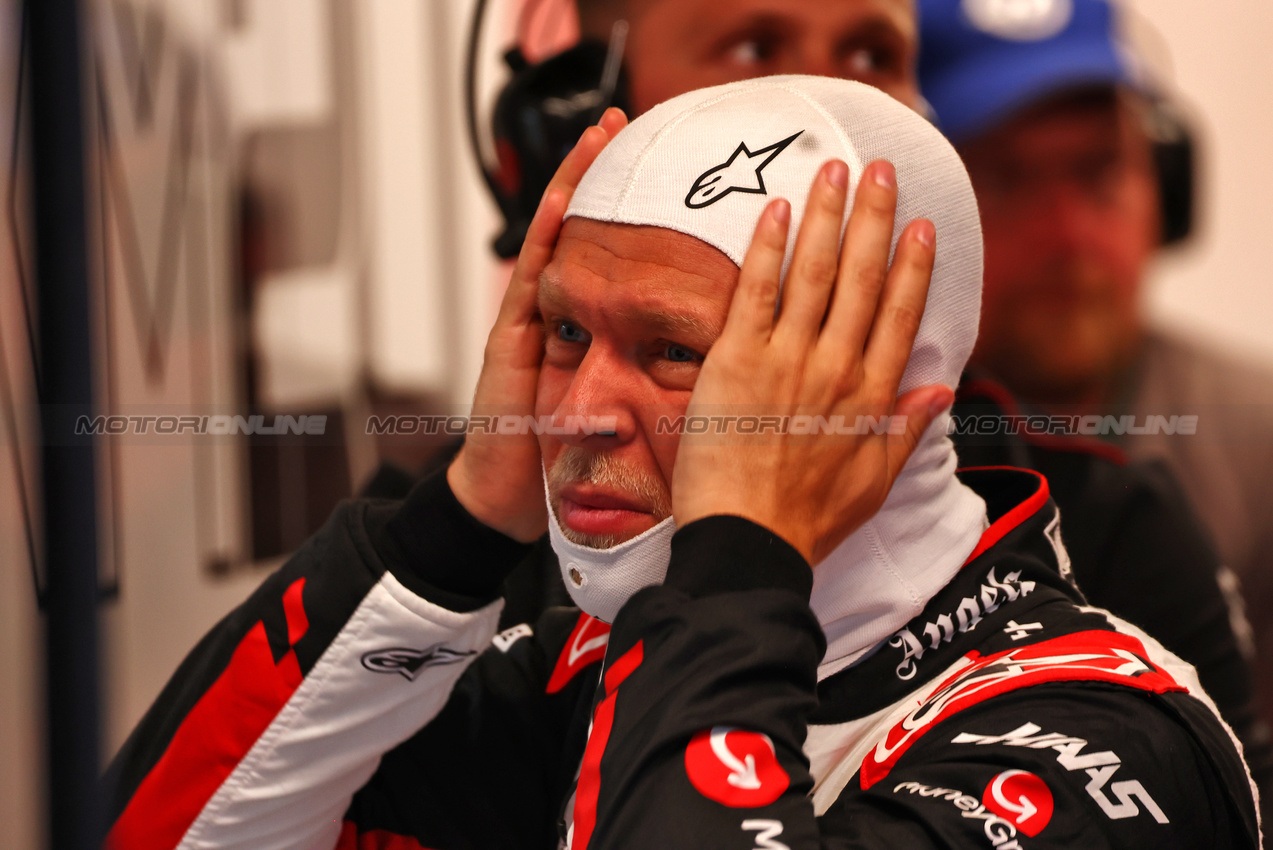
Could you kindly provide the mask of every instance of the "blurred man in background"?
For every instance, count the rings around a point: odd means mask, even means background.
[[[920,83],[938,122],[966,160],[979,200],[987,249],[980,335],[973,361],[1024,400],[1056,413],[1132,416],[1143,427],[1150,416],[1197,415],[1197,435],[1159,433],[1124,437],[1119,443],[1132,457],[1166,459],[1211,531],[1223,561],[1240,579],[1254,632],[1257,680],[1263,718],[1273,721],[1273,548],[1273,484],[1273,373],[1220,356],[1188,340],[1148,326],[1143,313],[1143,282],[1148,264],[1161,245],[1187,231],[1187,215],[1163,199],[1189,196],[1189,187],[1172,184],[1189,176],[1167,173],[1156,133],[1164,113],[1161,97],[1118,41],[1119,9],[1104,0],[1009,3],[950,0],[921,0]]]
[[[914,69],[917,27],[912,0],[852,0],[848,2],[821,2],[770,0],[577,0],[583,36],[606,41],[616,20],[625,19],[630,26],[624,58],[630,84],[631,107],[638,114],[678,93],[750,77],[789,73],[812,74],[858,80],[877,87],[911,107],[920,102]]]

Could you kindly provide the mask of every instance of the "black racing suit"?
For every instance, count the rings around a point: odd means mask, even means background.
[[[1140,632],[1092,608],[1062,575],[1058,515],[1041,475],[1015,470],[972,470],[960,475],[986,500],[992,524],[960,572],[917,617],[857,664],[818,682],[825,639],[808,605],[813,573],[795,549],[762,527],[736,517],[707,517],[676,532],[666,583],[633,595],[610,628],[572,609],[549,609],[536,623],[495,634],[500,581],[530,550],[477,523],[455,500],[441,474],[424,481],[403,504],[352,502],[193,650],[111,766],[113,847],[481,848],[795,848],[1257,847],[1254,792],[1234,742],[1188,668]]]
[[[1267,816],[1273,791],[1273,749],[1270,733],[1257,714],[1252,669],[1240,650],[1236,632],[1244,626],[1240,606],[1234,611],[1221,588],[1219,555],[1172,473],[1161,462],[1129,461],[1121,449],[1097,439],[1047,433],[1045,416],[1031,429],[1026,419],[1041,411],[1017,404],[1005,388],[981,375],[965,374],[952,413],[952,436],[962,466],[1010,465],[1042,472],[1063,518],[1063,533],[1077,584],[1091,604],[1111,611],[1148,632],[1167,648],[1196,667],[1200,681],[1244,745],[1246,759],[1262,795]],[[1016,424],[1014,428],[979,428],[984,421]]]
[[[953,438],[961,466],[1013,466],[1042,472],[1063,518],[1064,537],[1077,584],[1091,604],[1109,610],[1150,633],[1168,649],[1196,667],[1201,682],[1244,745],[1246,758],[1267,805],[1273,792],[1273,748],[1269,733],[1256,715],[1252,672],[1238,645],[1234,616],[1219,582],[1220,558],[1173,476],[1161,463],[1129,462],[1121,449],[1099,440],[1042,432],[1021,421],[1037,411],[1019,406],[1005,388],[983,376],[968,373],[961,382],[952,412]],[[536,620],[547,607],[571,604],[547,538],[505,579],[501,629]],[[364,490],[364,494],[401,499],[416,479],[386,463]],[[461,444],[457,443],[436,457],[434,469],[446,466]]]

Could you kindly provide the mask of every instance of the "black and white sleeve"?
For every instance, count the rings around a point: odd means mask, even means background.
[[[375,771],[382,756],[439,714],[459,677],[493,638],[502,602],[496,596],[504,575],[530,549],[480,524],[458,504],[441,473],[419,484],[403,503],[352,502],[340,506],[326,525],[242,605],[223,619],[190,653],[114,760],[107,774],[111,827],[107,845],[122,850],[183,847],[305,848],[335,846],[350,799]]]

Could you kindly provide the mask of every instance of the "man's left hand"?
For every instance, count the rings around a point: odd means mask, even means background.
[[[920,387],[898,398],[897,393],[923,313],[935,255],[935,230],[928,220],[913,221],[901,235],[891,268],[889,262],[897,195],[895,171],[889,163],[877,160],[864,171],[840,249],[840,227],[847,195],[848,167],[834,160],[823,167],[813,184],[779,306],[780,277],[787,241],[791,205],[778,199],[763,212],[741,271],[724,330],[704,361],[686,415],[712,417],[722,413],[836,417],[854,424],[858,415],[906,415],[904,431],[883,433],[812,435],[768,432],[753,436],[682,433],[674,472],[673,513],[679,527],[708,515],[729,514],[748,518],[779,534],[815,565],[877,511],[931,421],[953,401],[953,390],[941,385]]]

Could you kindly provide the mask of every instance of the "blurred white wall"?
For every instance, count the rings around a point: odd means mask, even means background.
[[[467,150],[462,118],[462,63],[472,0],[85,0],[94,57],[86,76],[106,94],[88,107],[94,155],[89,217],[100,241],[94,251],[100,410],[116,413],[245,413],[241,350],[250,340],[262,355],[261,394],[267,406],[332,405],[357,412],[367,384],[447,405],[469,402],[498,294],[498,269],[487,248],[496,221]],[[110,758],[195,641],[251,590],[274,563],[251,564],[246,457],[234,440],[138,438],[100,440],[105,578],[118,574],[120,594],[102,605],[103,763]],[[39,537],[34,385],[19,270],[6,203],[0,213],[0,354],[7,388],[0,433],[0,735],[0,849],[42,847],[42,634],[26,542],[28,524]],[[325,183],[334,209],[289,211],[331,230],[331,243],[307,252],[322,259],[265,274],[258,282],[251,329],[234,319],[245,298],[237,274],[239,188],[251,138],[332,131],[338,174],[291,174],[292,184]],[[0,0],[0,161],[7,165],[14,120],[20,0]],[[348,434],[329,434],[335,444],[347,443],[355,479],[370,467],[362,420],[350,414]],[[5,199],[11,184],[6,166],[1,187]]]
[[[360,381],[370,376],[381,386],[462,404],[470,399],[490,318],[495,265],[486,248],[495,223],[464,144],[459,93],[469,2],[397,0],[240,0],[231,20],[221,0],[158,0],[134,5],[164,12],[170,24],[169,50],[191,49],[207,69],[206,109],[222,111],[204,126],[201,190],[212,196],[213,220],[234,215],[237,144],[255,134],[336,124],[340,129],[334,239],[327,261],[267,273],[260,282],[251,334],[263,358],[263,396],[276,406],[315,404],[359,405]],[[252,589],[272,563],[215,576],[207,567],[212,556],[240,565],[246,560],[241,529],[232,528],[210,543],[201,527],[210,511],[232,526],[242,507],[242,457],[230,457],[216,476],[223,486],[209,498],[201,498],[193,481],[204,444],[125,439],[115,497],[121,504],[121,596],[104,607],[106,749],[112,754],[196,639]],[[179,304],[171,332],[171,374],[147,383],[139,347],[128,344],[132,329],[121,326],[115,384],[120,405],[240,403],[232,367],[220,364],[225,390],[214,399],[201,398],[181,370],[208,357],[199,344],[210,340],[213,359],[242,331],[229,318],[238,297],[227,253],[234,250],[234,237],[221,232],[205,273],[212,282],[212,315],[200,319],[182,310],[197,293],[184,278],[177,282]],[[133,199],[143,226],[158,230],[165,211],[142,190]],[[110,59],[110,2],[94,4],[105,58]],[[165,141],[138,130],[134,143],[165,163]],[[134,183],[146,187],[162,175],[135,162]],[[164,91],[164,64],[178,61],[165,53],[155,76]],[[351,442],[358,443],[362,421],[353,421]]]
[[[1201,4],[1192,0],[1132,0],[1131,6],[1159,32],[1173,67],[1175,84],[1201,131],[1200,228],[1193,243],[1162,256],[1147,290],[1148,309],[1158,321],[1195,331],[1225,348],[1273,362],[1273,272],[1265,252],[1273,239],[1273,158],[1269,153],[1269,140],[1273,135],[1273,101],[1267,83],[1273,76],[1273,55],[1268,46],[1273,33],[1273,5],[1266,0],[1222,0]]]

